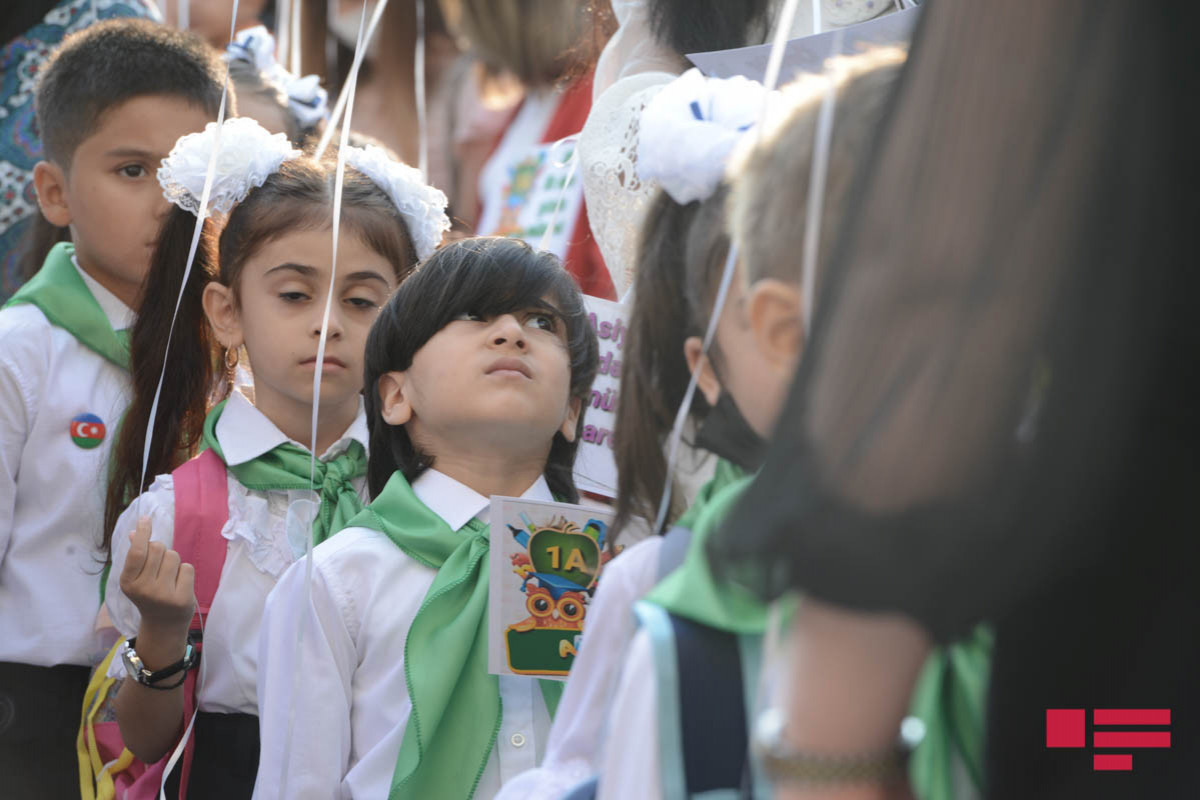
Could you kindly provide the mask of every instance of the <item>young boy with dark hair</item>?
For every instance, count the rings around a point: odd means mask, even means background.
[[[106,651],[94,625],[100,598],[97,550],[101,535],[109,444],[127,403],[129,376],[127,335],[167,204],[154,173],[180,136],[200,130],[217,116],[225,73],[218,56],[200,38],[140,19],[102,22],[67,38],[42,69],[34,103],[46,157],[33,170],[40,208],[47,221],[70,229],[72,242],[54,246],[40,271],[0,311],[0,770],[8,797],[57,797],[79,792],[74,742],[89,669]]]

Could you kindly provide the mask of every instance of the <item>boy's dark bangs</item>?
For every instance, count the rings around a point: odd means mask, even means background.
[[[434,258],[412,278],[410,304],[425,306],[425,311],[413,307],[411,317],[414,352],[446,325],[465,313],[491,317],[531,308],[541,308],[556,314],[569,329],[573,318],[582,317],[583,307],[578,294],[572,291],[572,279],[552,255],[539,253],[532,257],[506,239],[482,239],[459,246],[472,254],[464,258]]]

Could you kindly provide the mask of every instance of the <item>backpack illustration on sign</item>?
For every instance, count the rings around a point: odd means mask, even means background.
[[[206,450],[172,471],[175,503],[174,522],[174,547],[182,562],[193,564],[196,611],[188,631],[202,649],[201,633],[219,583],[228,546],[221,532],[228,518],[226,467],[212,450]],[[121,638],[94,672],[85,695],[77,744],[82,800],[151,800],[157,797],[171,752],[150,765],[140,761],[125,747],[116,721],[96,721],[97,714],[111,702],[110,691],[116,680],[107,676],[109,665],[125,643]],[[197,704],[197,668],[188,672],[184,686],[184,719],[191,719]],[[190,736],[180,761],[180,799],[185,798],[194,748],[194,736]]]

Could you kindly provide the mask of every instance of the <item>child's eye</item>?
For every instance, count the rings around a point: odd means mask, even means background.
[[[148,174],[147,170],[141,164],[132,164],[123,166],[118,169],[118,172],[124,176],[130,178],[138,178],[143,177]]]
[[[548,314],[538,313],[533,313],[527,319],[525,324],[531,324],[536,327],[553,333],[556,329],[556,320],[554,316]]]
[[[465,321],[472,321],[476,322],[483,321],[483,317],[477,313],[466,311],[457,315],[456,320]]]
[[[299,302],[308,299],[308,297],[305,293],[297,291],[291,291],[287,292],[281,292],[278,296],[286,302]]]

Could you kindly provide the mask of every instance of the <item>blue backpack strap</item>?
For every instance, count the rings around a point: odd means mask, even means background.
[[[595,800],[598,793],[598,777],[591,777],[578,784],[561,797],[560,800]]]
[[[663,534],[658,556],[656,581],[660,581],[682,564],[686,556],[692,537],[692,531],[688,528],[676,525]]]
[[[748,797],[753,795],[753,783],[748,759],[749,743],[741,657],[738,636],[709,627],[672,614],[679,687],[684,769],[688,792],[693,795],[718,790],[735,790]]]
[[[673,615],[650,603],[638,603],[637,614],[650,637],[654,653],[659,725],[660,764],[663,796],[668,800],[698,796],[754,797],[754,783],[749,756],[749,741],[740,637]]]

